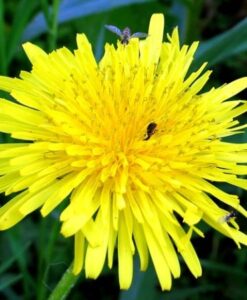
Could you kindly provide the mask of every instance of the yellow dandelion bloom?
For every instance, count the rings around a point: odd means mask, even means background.
[[[200,92],[210,76],[210,70],[202,74],[204,66],[187,76],[198,42],[180,47],[177,28],[169,37],[167,42],[163,42],[164,15],[154,14],[151,19],[147,38],[143,40],[132,38],[127,46],[118,42],[117,48],[106,43],[104,57],[97,63],[92,52],[91,46],[84,34],[77,35],[78,49],[73,52],[64,47],[48,54],[36,46],[26,42],[24,49],[32,64],[31,72],[21,72],[19,78],[0,77],[0,88],[10,93],[17,103],[0,99],[0,130],[23,142],[0,144],[0,191],[7,195],[17,193],[12,200],[0,208],[0,229],[4,230],[14,225],[36,209],[41,209],[42,216],[46,216],[68,196],[71,201],[61,214],[61,232],[66,237],[75,236],[73,273],[78,274],[84,268],[86,277],[97,278],[101,272],[105,261],[112,267],[115,247],[117,250],[120,288],[127,289],[131,285],[133,270],[133,255],[138,251],[141,270],[145,270],[151,257],[162,289],[171,289],[172,279],[181,276],[178,255],[182,256],[189,269],[196,278],[202,273],[199,260],[191,242],[192,232],[203,235],[196,225],[202,220],[237,243],[247,245],[247,236],[240,231],[234,218],[226,217],[226,222],[219,222],[220,218],[227,216],[233,209],[247,216],[236,195],[229,194],[215,186],[213,182],[224,182],[246,189],[247,181],[238,176],[247,174],[247,143],[235,144],[227,142],[221,138],[242,132],[246,125],[240,125],[235,118],[247,111],[247,103],[240,100],[226,101],[247,87],[247,77],[205,92]]]

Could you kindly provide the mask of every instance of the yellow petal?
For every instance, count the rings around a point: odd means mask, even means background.
[[[81,231],[80,231],[76,233],[74,239],[74,259],[73,268],[73,272],[75,275],[79,274],[83,267],[84,259],[85,240],[83,235]]]
[[[131,283],[133,274],[133,260],[131,246],[129,240],[127,228],[126,224],[125,224],[123,216],[120,217],[119,223],[118,244],[118,258],[119,264],[118,268],[119,272],[119,276],[120,288],[123,289],[128,289]]]
[[[149,28],[148,32],[148,36],[145,41],[142,41],[143,44],[141,44],[142,48],[141,49],[141,59],[143,62],[147,67],[154,64],[157,64],[159,59],[161,50],[163,37],[164,23],[164,15],[162,14],[153,14],[150,20]]]

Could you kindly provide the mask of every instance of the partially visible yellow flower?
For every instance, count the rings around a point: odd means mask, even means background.
[[[0,77],[0,88],[10,93],[18,103],[0,99],[0,130],[23,142],[4,144],[0,145],[0,191],[7,195],[18,192],[16,196],[0,209],[0,230],[6,230],[40,207],[44,218],[67,197],[71,198],[70,203],[61,214],[62,234],[66,237],[75,236],[75,248],[74,273],[78,274],[84,267],[87,278],[97,278],[101,272],[106,259],[110,269],[113,263],[114,249],[117,248],[120,288],[127,289],[131,285],[133,271],[133,255],[138,251],[142,272],[147,268],[150,255],[162,289],[171,289],[172,279],[180,276],[179,252],[195,277],[201,276],[201,265],[190,240],[193,232],[203,235],[196,225],[201,219],[239,244],[247,244],[247,236],[240,231],[233,219],[228,222],[219,222],[232,208],[247,216],[236,195],[228,194],[215,186],[213,182],[224,182],[246,189],[247,182],[237,176],[247,174],[247,144],[226,143],[221,138],[240,133],[246,125],[240,126],[236,117],[247,111],[247,103],[240,100],[225,101],[247,87],[247,77],[200,94],[211,73],[207,71],[201,75],[205,65],[192,74],[186,75],[198,44],[180,47],[176,28],[166,42],[162,44],[164,21],[162,14],[154,14],[151,19],[147,40],[131,39],[128,45],[118,44],[116,48],[112,45],[106,44],[104,56],[98,64],[95,60],[90,44],[84,34],[77,35],[78,49],[72,53],[66,48],[59,49],[49,54],[29,43],[24,44],[24,48],[33,66],[31,73],[22,71],[19,78]],[[223,203],[230,207],[228,211],[221,208]]]

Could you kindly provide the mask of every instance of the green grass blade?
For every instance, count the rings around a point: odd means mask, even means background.
[[[48,0],[41,0],[41,6],[43,11],[44,17],[46,21],[47,24],[49,24],[50,20],[49,5]]]
[[[19,281],[23,277],[22,274],[17,274],[19,275],[13,274],[5,274],[5,275],[1,277],[0,282],[0,291],[2,291],[13,284]]]
[[[58,15],[60,0],[53,0],[52,10],[51,11],[50,16],[49,33],[49,40],[48,38],[49,44],[49,50],[51,51],[55,49],[56,47],[57,35],[58,19]]]
[[[42,283],[48,281],[49,268],[47,268],[51,263],[52,253],[53,253],[58,236],[60,227],[58,220],[55,220],[54,224],[51,225],[46,222],[42,222],[40,228],[40,235],[39,248],[38,250],[40,254],[38,259],[38,275],[37,296],[37,300],[46,299],[46,295],[47,289],[45,285]],[[47,239],[48,226],[50,226],[49,239]]]
[[[6,57],[6,48],[5,31],[4,13],[4,1],[2,0],[0,0],[0,46],[0,73],[3,75],[5,75],[7,70]]]
[[[14,17],[14,19],[7,43],[7,49],[6,53],[7,63],[8,65],[10,63],[13,57],[20,42],[22,34],[31,15],[32,15],[33,11],[37,4],[37,1],[23,0],[21,1],[20,1],[17,7]]]
[[[26,296],[31,294],[30,293],[32,292],[31,287],[33,287],[34,283],[32,276],[29,271],[28,268],[28,257],[25,255],[21,255],[20,249],[22,249],[23,240],[20,231],[19,233],[19,228],[17,228],[17,227],[12,230],[8,232],[8,239],[11,249],[12,255],[16,257],[16,259],[20,273],[22,274],[22,279],[24,292]]]
[[[23,254],[27,251],[31,244],[29,241],[28,243],[27,243],[16,251],[15,253],[11,255],[9,259],[5,261],[0,264],[0,274],[5,272],[18,258],[18,257],[23,256]]]

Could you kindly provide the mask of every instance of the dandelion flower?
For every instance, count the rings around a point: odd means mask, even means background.
[[[247,236],[241,232],[233,219],[228,222],[218,222],[221,218],[233,209],[247,217],[247,213],[241,205],[237,196],[227,193],[215,186],[214,182],[222,182],[246,189],[247,182],[238,176],[247,174],[247,144],[233,144],[222,138],[240,133],[247,126],[239,124],[236,117],[247,111],[247,103],[240,100],[226,101],[247,87],[247,77],[205,92],[201,92],[210,75],[210,71],[203,72],[204,66],[187,76],[187,72],[193,59],[198,43],[180,47],[177,28],[163,43],[164,18],[160,13],[151,17],[148,36],[145,40],[131,39],[127,46],[118,42],[116,47],[106,44],[103,58],[97,63],[93,55],[91,46],[84,34],[77,34],[78,49],[71,53],[66,47],[47,54],[32,43],[25,43],[24,49],[32,64],[31,72],[21,72],[19,78],[0,77],[0,88],[10,93],[16,102],[0,99],[0,130],[19,141],[0,145],[0,191],[8,195],[15,193],[12,199],[0,208],[0,229],[4,230],[14,225],[36,209],[40,209],[42,216],[46,216],[69,196],[69,203],[60,216],[62,234],[66,237],[74,237],[74,273],[78,274],[84,269],[87,278],[98,278],[106,260],[110,269],[113,264],[114,249],[117,248],[120,287],[125,290],[131,285],[133,270],[133,257],[136,251],[140,258],[140,269],[145,270],[151,257],[162,289],[171,289],[172,279],[180,276],[179,254],[195,277],[201,276],[201,265],[191,241],[192,232],[204,236],[196,225],[202,220],[236,242],[238,246],[247,244]]]

